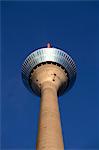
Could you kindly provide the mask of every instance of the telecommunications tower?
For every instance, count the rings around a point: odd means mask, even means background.
[[[37,144],[36,149],[39,150],[64,150],[64,147],[62,133],[60,118],[60,115],[58,105],[58,96],[62,95],[62,94],[70,89],[73,85],[75,81],[76,77],[76,67],[74,62],[72,58],[65,52],[59,49],[51,47],[50,43],[48,43],[47,48],[43,48],[33,51],[25,60],[22,66],[22,78],[25,85],[31,92],[33,92],[41,97],[40,104],[40,112],[38,129]]]

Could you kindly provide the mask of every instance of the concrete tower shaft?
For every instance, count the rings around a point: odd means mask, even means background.
[[[64,147],[62,133],[61,127],[60,116],[58,105],[57,91],[55,85],[51,82],[44,82],[41,89],[41,104],[40,108],[39,125],[38,129],[37,146],[37,150],[64,150]]]

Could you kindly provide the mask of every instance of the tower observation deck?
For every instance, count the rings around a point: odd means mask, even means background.
[[[58,105],[58,96],[62,95],[69,90],[73,85],[75,81],[76,77],[76,66],[72,58],[65,52],[59,49],[51,47],[51,46],[48,42],[47,48],[43,48],[33,51],[25,60],[22,66],[22,77],[24,84],[29,91],[33,93],[33,92],[41,97],[40,104],[40,112],[39,119],[38,132],[36,149],[39,150],[64,150],[63,138],[62,133],[61,125],[60,116]]]

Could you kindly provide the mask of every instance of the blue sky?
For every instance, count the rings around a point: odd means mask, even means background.
[[[1,60],[2,90],[2,101],[1,106],[2,120],[1,118],[2,126],[2,149],[35,149],[36,138],[37,132],[38,118],[40,105],[40,101],[39,97],[31,94],[24,86],[22,82],[21,75],[21,65],[28,54],[29,54],[36,49],[42,47],[46,47],[47,42],[51,42],[53,46],[60,48],[64,50],[73,57],[77,65],[77,79],[73,88],[67,93],[59,98],[59,104],[61,115],[62,126],[64,139],[65,149],[95,149],[99,149],[99,82],[99,63],[98,59],[99,53],[99,2],[71,2],[65,1],[61,2],[55,1],[57,2],[39,2],[27,1],[23,2],[21,1],[13,2],[8,1],[2,2],[2,28],[1,32],[2,42]]]

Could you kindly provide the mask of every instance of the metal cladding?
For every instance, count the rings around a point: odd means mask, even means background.
[[[69,80],[68,87],[64,90],[67,91],[73,86],[73,85],[75,81],[76,77],[76,66],[72,58],[65,52],[59,49],[55,48],[42,48],[32,52],[25,60],[22,66],[22,78],[25,85],[29,90],[33,92],[30,85],[30,76],[31,72],[33,69],[34,68],[40,64],[47,62],[51,62],[55,64],[55,63],[59,65],[64,68],[65,68],[65,69],[68,74]]]

